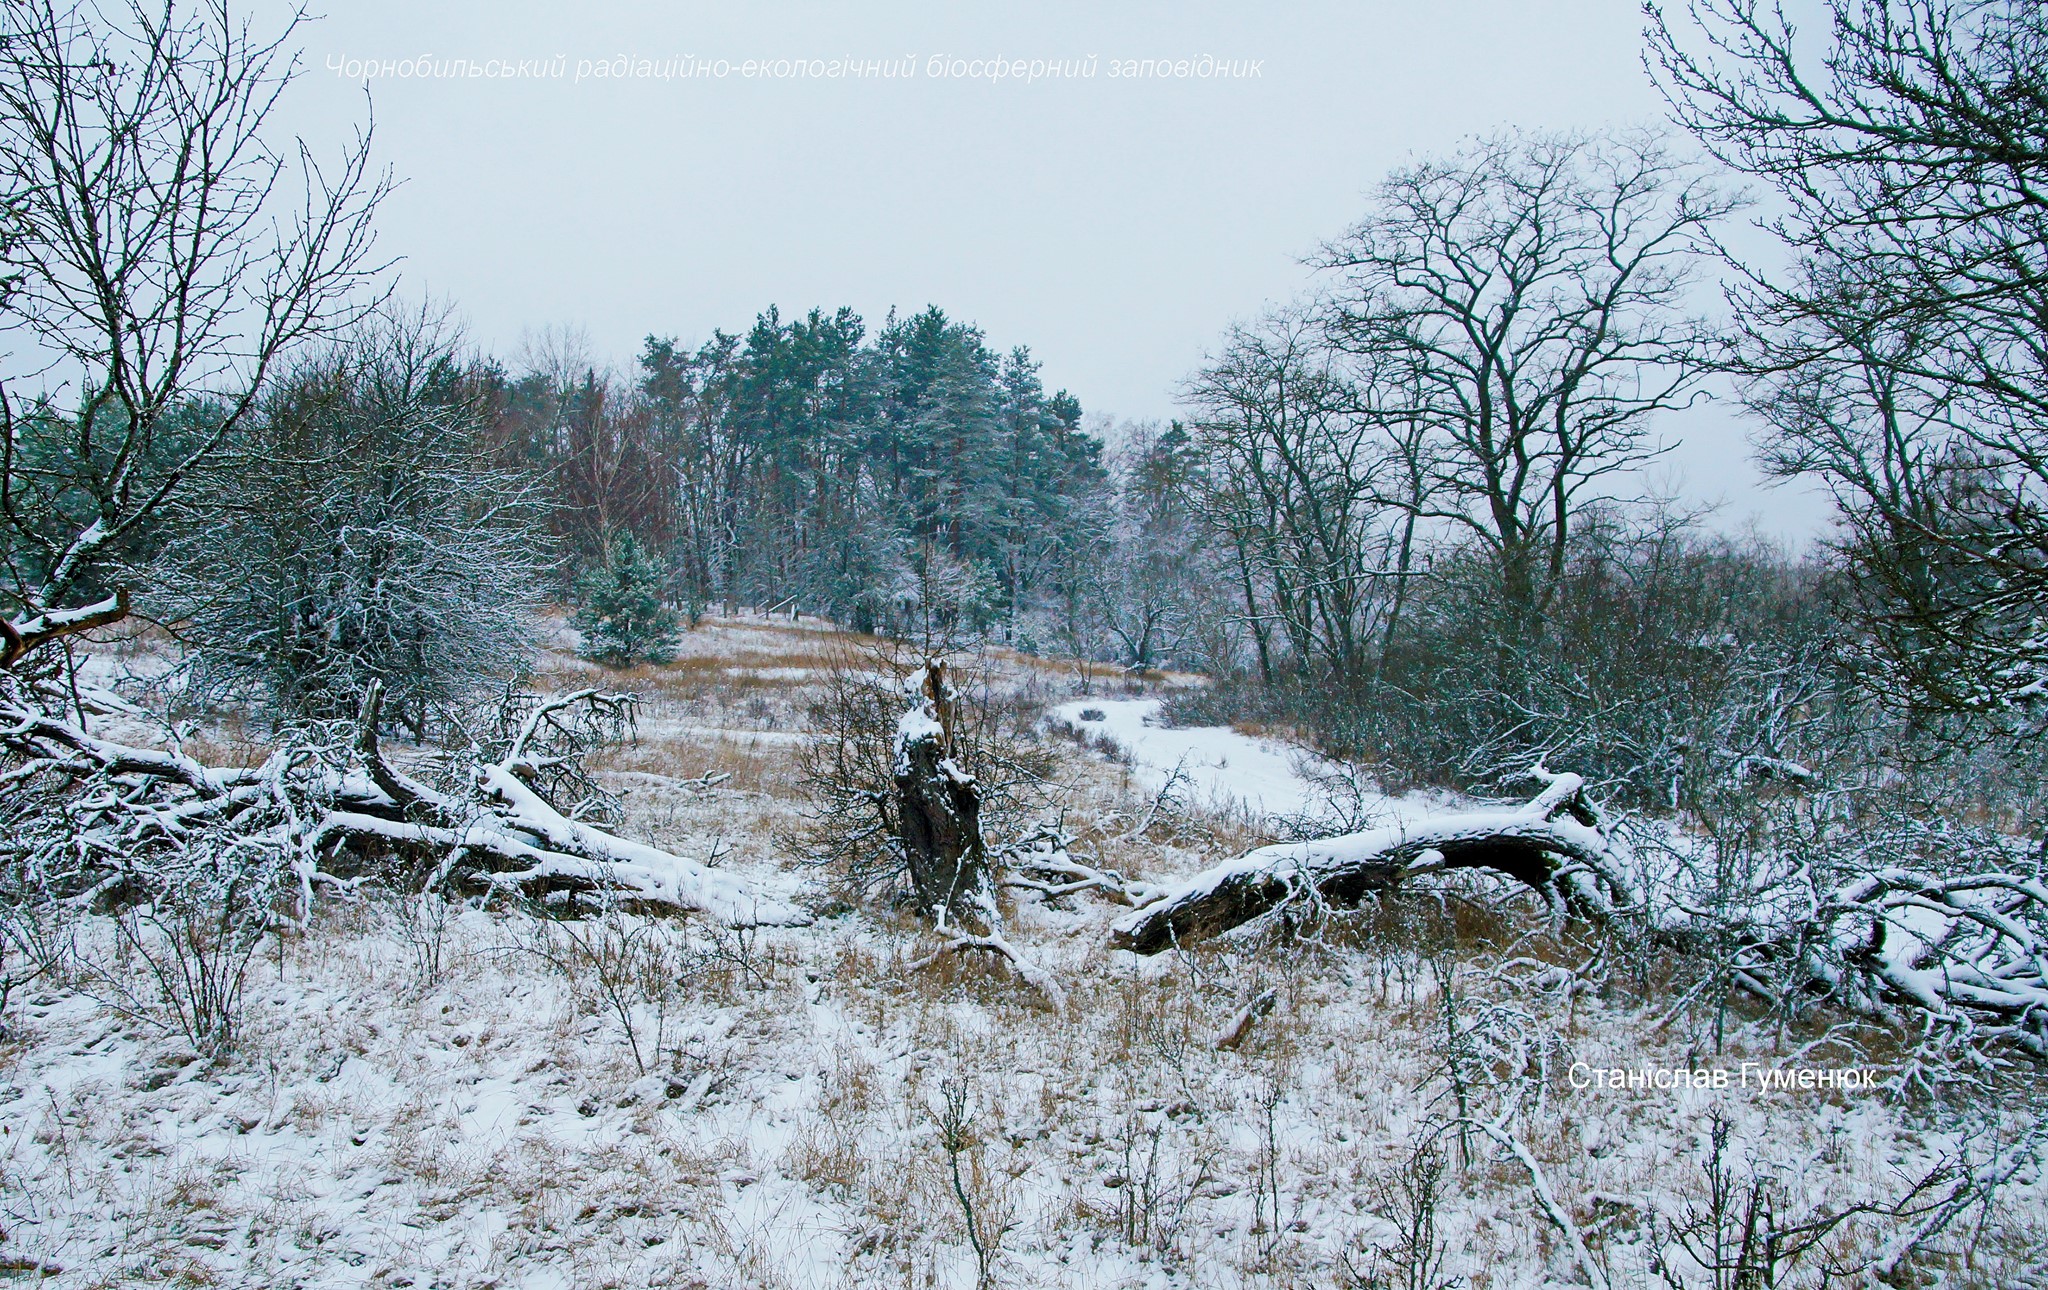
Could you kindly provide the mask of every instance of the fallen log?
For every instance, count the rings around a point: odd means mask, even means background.
[[[352,741],[341,743],[297,736],[256,767],[209,767],[179,751],[131,747],[95,736],[73,721],[45,710],[14,676],[0,672],[0,834],[8,834],[5,856],[59,896],[118,888],[123,875],[183,864],[189,856],[228,846],[253,870],[281,866],[299,887],[295,922],[308,918],[315,885],[403,860],[405,870],[430,882],[545,897],[577,892],[706,915],[731,926],[806,924],[810,916],[785,900],[692,859],[623,838],[556,808],[538,786],[559,760],[542,748],[552,721],[578,709],[630,701],[588,690],[540,699],[498,755],[481,758],[467,781],[439,791],[392,766],[375,737],[380,694],[372,687]]]
[[[1652,917],[1631,876],[1639,860],[1586,801],[1580,776],[1542,774],[1544,791],[1519,807],[1466,811],[1331,838],[1261,847],[1175,884],[1110,925],[1113,947],[1149,955],[1268,921],[1311,918],[1324,906],[1351,906],[1429,872],[1482,868],[1514,878],[1542,895],[1557,917],[1576,916],[1608,926],[1635,916],[1646,946],[1702,961],[1713,955],[1724,980],[1777,1010],[1792,1015],[1823,1002],[1918,1029],[1921,1049],[1952,1048],[1980,1065],[1996,1043],[2048,1059],[2048,890],[2033,843],[1916,822],[1838,841],[1843,853],[1829,863],[1796,862],[1731,906],[1714,908],[1710,857],[1681,849],[1663,856],[1661,909]],[[1667,1026],[1706,984],[1704,979],[1655,1028]],[[1910,870],[1892,859],[1905,854],[1920,859]]]
[[[1015,890],[1033,892],[1049,904],[1092,890],[1111,902],[1134,908],[1148,903],[1164,893],[1165,889],[1100,866],[1071,853],[1072,839],[1056,827],[1042,824],[1022,840],[1001,848],[997,867],[1004,876],[998,885]]]
[[[1638,902],[1617,858],[1616,843],[1584,795],[1581,776],[1536,772],[1547,786],[1523,806],[1456,813],[1329,838],[1264,846],[1189,878],[1112,924],[1112,946],[1147,955],[1218,935],[1309,901],[1347,908],[1423,873],[1462,868],[1490,869],[1523,882],[1543,896],[1559,914],[1575,911],[1600,917]]]

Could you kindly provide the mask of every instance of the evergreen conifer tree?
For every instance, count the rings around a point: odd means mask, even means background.
[[[639,662],[665,663],[673,659],[681,617],[663,598],[664,570],[629,532],[615,537],[609,544],[606,559],[586,571],[578,586],[581,605],[572,623],[583,637],[583,655],[608,666],[623,667]]]

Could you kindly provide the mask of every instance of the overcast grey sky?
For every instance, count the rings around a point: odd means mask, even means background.
[[[365,112],[360,60],[562,60],[560,77],[371,80],[378,152],[404,182],[382,214],[382,246],[403,257],[406,288],[453,300],[479,344],[507,353],[525,329],[562,323],[586,328],[599,355],[626,364],[649,332],[692,340],[746,326],[761,308],[851,305],[870,321],[932,303],[982,326],[996,345],[1030,344],[1051,387],[1071,389],[1088,409],[1130,419],[1173,415],[1173,390],[1232,320],[1299,293],[1309,279],[1299,259],[1360,214],[1363,192],[1389,167],[1500,126],[1561,127],[1656,122],[1662,106],[1640,63],[1640,12],[1634,0],[1382,0],[1292,4],[538,3],[335,0],[329,15],[303,29],[307,70],[286,111],[309,140],[329,139]],[[1730,524],[1754,515],[1773,533],[1812,533],[1824,511],[1810,495],[1758,487],[1739,421],[1718,407],[1667,424],[1684,442],[1667,464],[1693,496],[1728,499]],[[906,79],[577,78],[621,57],[653,60],[914,59]],[[930,59],[1098,59],[1094,78],[1029,83],[932,77]],[[1204,57],[1260,64],[1257,77],[1131,80],[1108,75],[1111,61]]]

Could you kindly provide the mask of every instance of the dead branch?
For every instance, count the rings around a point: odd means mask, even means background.
[[[1238,1011],[1220,1033],[1215,1046],[1220,1050],[1233,1050],[1240,1046],[1249,1035],[1255,1022],[1260,1018],[1271,1013],[1277,1002],[1277,992],[1269,987],[1258,992],[1251,1001]]]
[[[1020,842],[1004,848],[999,856],[1002,887],[1038,893],[1048,903],[1091,890],[1118,904],[1135,907],[1160,898],[1166,889],[1093,864],[1071,852],[1072,839],[1058,829],[1043,825]]]
[[[947,955],[976,951],[994,954],[1008,961],[1020,979],[1035,990],[1055,1012],[1063,1010],[1065,1002],[1064,992],[1052,976],[1029,962],[1004,938],[998,934],[985,935],[964,935],[953,938],[932,952],[908,964],[905,971],[912,972],[928,969]]]
[[[10,670],[37,648],[62,638],[112,624],[127,617],[130,610],[127,588],[122,587],[110,598],[90,605],[68,610],[45,610],[17,623],[0,614],[0,670]]]
[[[539,702],[504,755],[480,763],[459,789],[438,791],[392,766],[377,741],[376,720],[381,695],[373,687],[352,740],[298,735],[256,768],[210,768],[175,750],[135,748],[98,738],[65,718],[44,711],[16,678],[0,672],[0,783],[9,789],[6,820],[21,854],[67,893],[115,890],[127,870],[175,862],[203,839],[298,871],[303,921],[316,882],[390,867],[395,858],[441,882],[552,899],[587,891],[662,908],[702,912],[731,926],[808,923],[803,911],[727,873],[566,816],[524,778],[534,773],[534,736],[544,719],[574,703],[618,696],[558,696]]]

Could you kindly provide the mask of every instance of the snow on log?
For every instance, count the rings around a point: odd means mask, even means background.
[[[730,926],[808,924],[809,916],[789,903],[766,895],[733,876],[649,845],[634,842],[562,816],[504,765],[486,767],[480,778],[483,786],[507,811],[489,822],[493,828],[509,828],[535,835],[556,855],[531,876],[580,877],[619,892],[627,898],[699,911]]]
[[[1197,874],[1112,924],[1112,946],[1146,955],[1214,936],[1305,899],[1349,906],[1371,893],[1392,890],[1409,877],[1442,869],[1486,868],[1514,877],[1545,895],[1555,906],[1597,915],[1636,904],[1632,885],[1616,862],[1615,843],[1585,797],[1580,775],[1534,772],[1547,785],[1534,799],[1518,807],[1443,814],[1426,820],[1315,840],[1266,846]]]
[[[432,880],[539,895],[568,891],[598,892],[636,902],[703,913],[731,926],[806,924],[806,912],[732,875],[563,815],[534,785],[547,761],[535,748],[550,718],[583,706],[629,701],[588,691],[541,699],[501,757],[481,763],[469,785],[438,791],[391,766],[379,746],[375,730],[381,695],[372,687],[352,746],[292,739],[256,768],[210,768],[178,750],[135,748],[96,737],[66,718],[46,711],[10,675],[0,672],[0,797],[8,797],[22,855],[44,856],[59,873],[88,866],[63,885],[95,890],[126,868],[175,861],[204,835],[296,870],[302,897],[296,919],[307,918],[314,878],[331,879],[336,868],[361,872],[399,856],[424,862]]]
[[[498,863],[482,875],[486,883],[499,887],[604,891],[630,900],[702,912],[730,926],[799,925],[811,921],[802,910],[760,892],[739,879],[652,846],[631,841],[562,814],[531,784],[543,759],[534,746],[551,719],[580,705],[616,703],[619,698],[588,689],[541,699],[524,718],[503,756],[476,772],[477,801],[455,802],[388,765],[376,739],[382,688],[373,684],[365,697],[357,745],[369,777],[405,816],[422,817],[441,826],[434,835],[408,835],[450,853]],[[361,816],[336,822],[338,830],[362,829]]]

